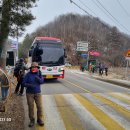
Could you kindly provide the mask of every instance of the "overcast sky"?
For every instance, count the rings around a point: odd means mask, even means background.
[[[76,4],[85,10],[91,15],[95,17],[99,17],[100,19],[101,20],[112,26],[116,26],[120,31],[126,33],[130,35],[130,0],[73,0]],[[62,14],[71,13],[78,13],[82,15],[87,15],[85,12],[78,8],[75,4],[71,3],[70,4],[70,0],[39,0],[39,2],[37,2],[38,7],[33,8],[32,11],[33,15],[37,17],[36,18],[32,23],[30,26],[26,27],[26,31],[25,34],[34,32],[39,26],[43,26],[52,21],[57,17]],[[23,37],[18,40],[21,41],[22,41],[24,36]]]

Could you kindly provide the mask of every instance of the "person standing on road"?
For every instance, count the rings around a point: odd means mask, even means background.
[[[14,70],[14,75],[17,79],[17,84],[15,90],[15,92],[14,93],[19,95],[22,96],[24,92],[24,87],[22,83],[25,73],[25,70],[29,69],[25,66],[24,60],[25,59],[21,58],[18,63],[17,62]]]
[[[102,63],[99,63],[99,75],[102,76],[103,75],[104,67]]]
[[[41,126],[45,125],[44,124],[43,120],[42,119],[43,115],[42,108],[41,90],[40,85],[44,83],[44,79],[42,75],[41,76],[41,71],[38,69],[41,67],[39,67],[37,62],[33,62],[31,65],[30,70],[25,76],[24,81],[23,79],[23,84],[26,88],[26,95],[27,101],[29,112],[29,116],[30,120],[29,127],[35,126],[34,125],[35,121],[34,114],[34,101],[35,101],[37,109],[37,123]]]
[[[108,76],[108,66],[106,64],[104,67],[105,71],[105,75]]]

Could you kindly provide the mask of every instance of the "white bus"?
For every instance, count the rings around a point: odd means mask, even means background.
[[[63,46],[63,42],[60,39],[51,37],[36,37],[33,42],[31,48],[29,52],[30,60],[32,62],[38,62],[41,71],[44,78],[47,79],[51,79],[64,78],[64,74],[65,72],[64,67],[66,54],[65,56],[65,50]]]

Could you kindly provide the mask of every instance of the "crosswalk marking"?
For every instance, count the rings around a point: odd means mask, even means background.
[[[87,99],[82,96],[81,96],[77,94],[75,94],[76,98],[83,104],[81,105],[84,105],[86,109],[87,109],[95,116],[97,120],[101,122],[104,126],[104,128],[105,126],[107,130],[123,130],[123,128],[115,121],[107,115],[100,109],[93,104]]]
[[[105,94],[101,93],[103,94],[98,94],[99,97],[99,95],[103,97],[101,98],[105,97],[104,98],[112,102],[117,106],[121,106],[119,107],[121,108],[125,111],[130,111],[130,104],[128,104],[124,102],[123,102],[120,100],[111,96],[110,94]]]
[[[72,108],[67,102],[62,95],[56,95],[55,98],[58,109],[61,115],[64,122],[65,126],[67,130],[73,130],[71,129],[78,130],[83,130],[83,128],[81,122],[79,118],[75,112]]]
[[[123,128],[128,130],[130,127],[130,122],[129,121],[125,119],[126,118],[122,116],[124,115],[120,115],[122,114],[117,111],[113,109],[112,108],[112,107],[103,102],[102,102],[97,98],[93,96],[95,95],[89,94],[81,94],[84,96],[95,105],[100,109],[106,114],[108,115],[113,119],[117,121],[122,127],[123,125]]]
[[[123,102],[124,102],[130,105],[130,97],[126,95],[119,93],[113,93],[109,94],[116,98],[122,101]]]
[[[73,106],[72,107],[79,117],[83,125],[84,129],[85,130],[106,130],[104,126],[99,122],[98,122],[94,116],[75,98],[77,97],[75,97],[71,94],[66,94],[68,95],[64,95],[64,97],[69,104],[69,105]]]
[[[43,95],[42,97],[43,101],[43,105],[44,117],[45,126],[39,129],[38,125],[36,128],[38,130],[130,130],[130,102],[129,104],[130,95],[127,94],[129,93],[123,93],[113,92],[111,93],[89,93],[71,94],[67,94],[47,95]]]
[[[96,94],[95,96],[101,101],[105,103],[110,106],[117,111],[118,111],[122,114],[129,119],[130,122],[130,112],[128,109],[127,111],[127,106],[122,106],[122,103],[118,102],[120,101],[114,100],[114,98],[109,97],[103,94],[98,95],[100,94]],[[99,95],[104,95],[102,96]],[[116,101],[117,101],[117,102],[116,103]]]
[[[62,119],[59,112],[57,107],[56,104],[56,103],[53,96],[49,95],[51,96],[43,96],[43,101],[44,103],[43,108],[44,112],[44,116],[45,122],[44,120],[45,124],[45,130],[66,130]]]

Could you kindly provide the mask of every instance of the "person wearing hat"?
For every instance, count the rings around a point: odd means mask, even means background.
[[[26,88],[26,95],[28,107],[29,112],[29,116],[30,120],[29,127],[30,127],[34,126],[35,122],[34,113],[34,101],[35,101],[37,109],[37,123],[41,126],[45,125],[44,124],[44,123],[42,119],[43,116],[41,115],[43,114],[42,109],[41,91],[41,89],[40,85],[44,83],[44,79],[42,75],[41,76],[41,71],[39,70],[40,66],[39,68],[38,63],[34,62],[31,65],[30,70],[25,76],[24,81],[23,79],[23,84]]]

